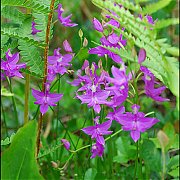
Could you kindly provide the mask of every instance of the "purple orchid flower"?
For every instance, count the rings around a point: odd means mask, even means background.
[[[40,111],[42,114],[43,116],[48,110],[48,106],[56,106],[56,104],[55,103],[59,101],[62,98],[63,94],[50,93],[49,90],[49,83],[48,85],[47,83],[45,92],[37,91],[39,90],[32,89],[32,94],[36,100],[34,104],[39,104],[40,106]]]
[[[101,144],[97,142],[95,143],[97,144],[93,144],[91,151],[92,154],[90,158],[91,158],[91,159],[96,157],[97,156],[102,157],[102,156],[104,152],[104,146]]]
[[[108,131],[108,130],[111,126],[112,121],[111,120],[107,120],[109,121],[104,122],[101,124],[97,124],[96,122],[94,126],[90,126],[82,129],[83,132],[91,136],[92,139],[96,139],[96,141],[100,144],[104,145],[105,143],[105,139],[104,141],[103,135],[107,135],[112,133],[112,131]],[[97,123],[97,120],[96,121]]]
[[[69,27],[73,27],[79,25],[75,23],[72,23],[71,19],[70,19],[72,15],[71,13],[69,16],[68,16],[64,18],[62,15],[64,11],[63,7],[62,9],[62,4],[59,4],[58,7],[58,11],[57,9],[58,14],[58,18],[60,22],[63,26]]]
[[[69,141],[65,139],[61,139],[61,141],[64,147],[68,150],[70,149],[70,145]]]
[[[8,51],[4,54],[6,54],[6,58],[7,60],[5,61],[1,59],[1,70],[4,70],[5,75],[9,77],[13,77],[15,76],[21,78],[23,78],[22,74],[18,71],[21,69],[26,67],[26,64],[25,63],[17,64],[19,60],[19,53],[11,54],[10,49],[8,49]]]
[[[60,48],[58,48],[54,50],[54,52],[53,56],[48,56],[48,74],[47,79],[51,82],[53,81],[56,76],[56,74],[59,74],[63,75],[63,74],[67,73],[67,67],[71,66],[71,64],[69,64],[73,57],[73,54],[67,54],[63,55],[59,52]],[[67,50],[69,51],[70,50],[66,43],[64,44],[66,44],[66,48],[68,48]]]
[[[100,32],[103,32],[104,31],[103,28],[102,24],[95,18],[93,18],[93,23],[94,29],[95,29]]]
[[[144,80],[145,84],[145,94],[149,97],[155,100],[156,101],[162,102],[167,101],[169,101],[169,99],[161,97],[160,94],[167,88],[164,86],[162,86],[158,88],[153,87],[156,85],[154,84],[159,84],[159,83],[155,81],[155,77],[151,71],[147,68],[143,66],[141,66],[140,69],[144,74],[143,78],[142,79]]]
[[[107,103],[106,99],[107,99],[110,93],[109,91],[101,90],[102,91],[97,92],[99,91],[95,92],[90,92],[82,95],[78,95],[77,93],[76,97],[82,101],[82,104],[87,103],[88,107],[94,107],[92,108],[96,111],[94,112],[100,113],[101,109],[100,103],[101,104],[105,104]]]
[[[32,30],[31,34],[34,35],[38,33],[39,32],[40,32],[42,31],[35,28],[36,23],[33,21],[32,24]]]
[[[115,120],[122,125],[122,129],[126,131],[130,131],[130,134],[135,143],[136,142],[137,142],[140,137],[140,133],[144,132],[158,122],[159,122],[159,120],[155,118],[145,117],[145,114],[142,112],[138,112],[140,108],[141,107],[135,104],[132,107],[133,113],[129,112],[127,112],[124,114],[118,116],[118,119]]]
[[[107,116],[105,117],[108,119],[112,120],[116,120],[117,121],[118,120],[118,116],[122,115],[125,111],[125,107],[123,106],[119,107],[117,110],[115,107],[113,112],[109,112]]]

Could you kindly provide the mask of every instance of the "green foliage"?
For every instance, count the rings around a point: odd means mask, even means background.
[[[140,153],[141,159],[142,157],[144,161],[147,166],[153,171],[160,172],[161,170],[161,158],[160,153],[156,148],[153,142],[147,139],[143,141],[143,143],[140,148]]]
[[[25,20],[27,15],[26,15],[19,11],[16,7],[6,6],[2,9],[2,10],[1,12],[3,17],[9,19],[14,23],[22,24],[24,20]]]
[[[94,168],[90,168],[86,171],[85,175],[84,180],[94,180],[96,176],[97,172],[98,171]]]
[[[22,56],[22,60],[25,62],[27,62],[27,66],[31,66],[30,67],[29,71],[37,74],[40,75],[41,78],[43,74],[43,63],[40,53],[39,48],[35,46],[30,44],[27,42],[23,40],[19,40],[19,44],[18,48],[20,51],[20,55]]]
[[[167,6],[172,0],[161,0],[155,3],[152,3],[148,5],[146,5],[143,9],[143,14],[151,14]]]
[[[48,7],[43,4],[38,3],[38,1],[28,0],[30,1],[24,0],[2,0],[1,3],[3,6],[8,6],[6,5],[11,6],[16,6],[23,7],[31,9],[47,14],[49,11]]]
[[[116,155],[113,159],[114,162],[122,163],[126,163],[130,160],[134,160],[136,156],[136,148],[135,146],[130,144],[129,137],[120,137],[116,140],[117,154],[118,152],[117,157]]]
[[[37,129],[37,125],[35,121],[31,121],[26,125],[18,130],[18,131],[14,137],[12,142],[9,148],[3,152],[2,158],[1,161],[2,165],[1,172],[1,179],[43,179],[39,172],[37,163],[35,159],[36,138]]]

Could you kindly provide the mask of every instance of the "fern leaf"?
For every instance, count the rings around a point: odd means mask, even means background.
[[[10,49],[15,49],[18,45],[18,41],[15,39],[13,39],[13,41],[12,39],[10,43],[9,41],[6,45],[2,46],[1,51],[1,57],[2,59],[5,55],[5,52],[7,52],[9,48]]]
[[[32,38],[27,37],[22,35],[18,33],[16,32],[18,32],[18,28],[4,28],[2,29],[1,30],[1,34],[4,35],[9,35],[7,36],[12,37],[24,40],[29,43],[40,47],[44,47],[45,45],[41,43],[40,43],[37,41],[36,41]]]
[[[14,23],[22,24],[22,23],[25,19],[27,15],[25,15],[16,8],[15,7],[5,6],[2,10],[1,12],[3,17],[8,19],[12,20],[13,24]]]
[[[121,0],[116,0],[116,2],[120,4],[124,7],[128,9],[133,10],[135,12],[140,13],[142,10],[140,6],[138,5],[133,4],[132,2]]]
[[[16,6],[23,7],[27,8],[32,9],[35,11],[47,14],[49,12],[49,8],[44,5],[38,3],[38,1],[26,0],[2,0],[1,3],[4,6]]]
[[[36,74],[41,76],[42,78],[43,72],[43,64],[44,64],[40,54],[39,51],[40,53],[40,48],[37,47],[24,40],[19,40],[19,44],[18,49],[20,50],[20,54],[22,58],[23,61],[26,62],[27,62],[27,66],[30,66],[30,72],[32,72]]]
[[[179,24],[179,18],[168,18],[170,19],[165,19],[157,21],[154,28],[157,29],[161,29],[167,27],[171,25],[174,25]]]
[[[148,5],[143,8],[143,14],[150,14],[154,13],[163,8],[167,6],[172,0],[159,0],[158,2],[154,3]]]

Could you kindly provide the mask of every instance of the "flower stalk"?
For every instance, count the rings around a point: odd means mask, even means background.
[[[46,45],[44,51],[44,75],[42,87],[42,91],[45,92],[45,85],[47,80],[48,66],[48,55],[49,49],[50,33],[50,28],[52,20],[54,7],[55,0],[51,0],[50,11],[49,15],[48,16],[48,21],[46,31],[46,37],[45,41]],[[42,125],[43,116],[41,112],[38,123],[38,129],[37,140],[36,144],[37,142],[37,147],[36,156],[37,158],[40,148],[40,137],[41,133]]]

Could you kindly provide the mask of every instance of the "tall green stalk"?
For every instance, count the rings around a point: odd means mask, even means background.
[[[25,84],[25,96],[24,111],[24,124],[26,124],[28,122],[29,118],[29,112],[28,114],[29,110],[29,98],[30,84],[30,75],[28,74],[26,74],[25,79],[26,79]]]
[[[17,111],[16,106],[15,99],[13,95],[12,97],[12,102],[14,110],[14,114],[17,125],[18,127],[19,124]],[[7,77],[8,85],[9,83],[10,92],[13,94],[12,86],[11,83],[12,85],[11,79]]]

